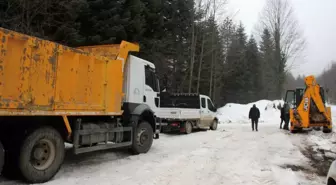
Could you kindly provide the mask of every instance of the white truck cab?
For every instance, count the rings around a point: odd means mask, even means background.
[[[159,106],[160,101],[159,92],[159,81],[155,72],[155,65],[145,60],[129,54],[127,61],[125,65],[124,77],[123,92],[125,92],[123,103],[123,108],[126,113],[125,119],[130,119],[127,117],[131,117],[132,114],[137,114],[137,111],[144,110],[144,109],[154,114],[157,110]],[[156,127],[156,134],[157,138],[160,130],[160,122],[155,119]]]
[[[203,127],[207,127],[211,126],[212,122],[216,119],[216,112],[217,110],[209,97],[205,95],[200,95],[200,111],[201,109],[200,118],[201,126]]]
[[[216,117],[216,112],[217,110],[209,97],[205,95],[184,93],[175,94],[165,93],[161,93],[161,102],[160,107],[156,113],[156,116],[160,118],[162,121],[161,127],[163,132],[170,131],[179,131],[187,134],[191,133],[193,129],[205,129],[209,128],[213,130],[217,130],[218,120]]]

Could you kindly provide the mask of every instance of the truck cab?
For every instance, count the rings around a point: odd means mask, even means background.
[[[160,107],[156,113],[157,117],[159,117],[162,121],[162,131],[164,132],[177,131],[188,134],[192,132],[193,129],[205,129],[209,128],[213,130],[217,129],[218,120],[216,117],[216,113],[217,109],[214,105],[209,97],[205,95],[186,93],[165,93],[161,93],[161,102]]]
[[[129,56],[125,65],[124,78],[125,82],[123,85],[123,91],[125,94],[123,100],[123,108],[125,112],[125,119],[128,119],[129,115],[136,114],[140,111],[146,110],[147,111],[154,115],[156,111],[159,107],[160,98],[159,93],[159,81],[155,71],[155,65],[145,60],[132,55]],[[160,122],[155,118],[155,137],[158,137],[160,130]]]

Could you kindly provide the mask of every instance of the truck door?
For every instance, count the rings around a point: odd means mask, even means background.
[[[201,114],[200,127],[208,127],[211,121],[210,120],[212,116],[211,117],[211,112],[208,107],[208,97],[204,96],[200,96],[201,100]]]
[[[157,77],[155,73],[155,70],[148,65],[146,66],[145,67],[145,89],[143,98],[143,102],[149,106],[155,113],[159,107],[160,102],[159,93],[159,82]]]
[[[209,121],[208,125],[209,123],[208,127],[209,126],[211,125],[213,121],[216,116],[216,109],[212,102],[210,98],[207,98],[207,102],[209,113]]]
[[[289,104],[291,106],[289,107],[296,108],[297,108],[297,104],[300,104],[300,102],[296,102],[297,100],[295,95],[296,95],[295,91],[293,90],[287,90],[285,98],[285,102]]]

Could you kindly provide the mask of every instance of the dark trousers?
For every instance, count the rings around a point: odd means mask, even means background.
[[[289,121],[290,121],[289,117],[284,119],[285,124],[284,125],[284,129],[289,130]]]
[[[280,126],[280,130],[282,127],[282,123],[285,121],[282,117],[281,119]]]
[[[254,130],[255,127],[258,132],[258,119],[251,119],[252,126],[252,130]]]

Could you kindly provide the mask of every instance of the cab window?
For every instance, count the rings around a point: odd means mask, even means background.
[[[205,98],[201,98],[201,104],[202,108],[206,108],[206,103]]]
[[[146,85],[147,85],[153,89],[153,91],[158,92],[159,92],[159,87],[158,80],[154,71],[154,69],[148,66],[146,66],[145,69],[145,81]]]

